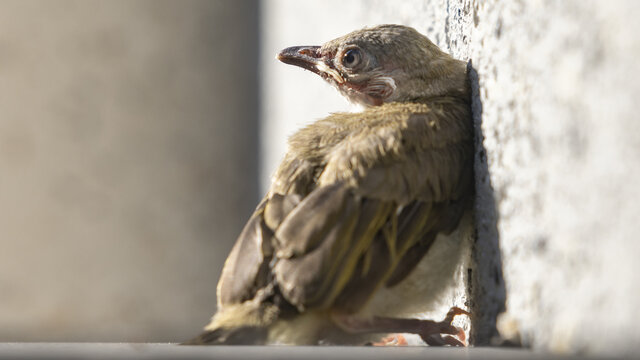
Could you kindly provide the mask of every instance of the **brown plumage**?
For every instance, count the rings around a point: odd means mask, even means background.
[[[289,150],[276,172],[270,190],[247,223],[225,264],[218,286],[218,311],[204,333],[190,344],[247,344],[286,343],[290,344],[357,343],[365,333],[417,332],[430,344],[462,345],[460,341],[440,334],[458,334],[459,330],[449,324],[454,316],[465,312],[455,308],[442,323],[378,317],[374,310],[365,315],[361,312],[382,287],[393,288],[408,276],[428,251],[437,235],[450,233],[456,228],[468,204],[472,190],[473,137],[465,63],[452,58],[412,28],[396,25],[384,25],[357,31],[322,45],[284,49],[277,57],[284,62],[316,72],[351,100],[368,107],[361,113],[337,113],[303,128],[289,139]]]

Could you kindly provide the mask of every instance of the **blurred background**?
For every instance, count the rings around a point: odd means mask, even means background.
[[[215,310],[215,286],[223,262],[240,229],[259,199],[258,163],[259,103],[259,9],[257,1],[73,0],[1,0],[0,5],[0,341],[179,341],[197,333]]]
[[[271,174],[285,150],[287,136],[300,127],[331,112],[348,110],[350,105],[312,73],[278,63],[273,57],[281,48],[297,45],[316,45],[366,25],[397,23],[412,26],[457,58],[472,61],[479,77],[474,109],[478,135],[476,174],[477,241],[471,273],[477,278],[474,316],[492,319],[505,310],[497,325],[503,336],[544,351],[634,354],[640,335],[638,264],[640,197],[640,125],[636,103],[640,96],[640,21],[640,3],[632,0],[598,1],[401,0],[262,0],[0,0],[0,341],[176,342],[197,334],[215,311],[215,288],[222,264],[241,228],[266,189]],[[492,335],[493,323],[483,331],[485,342]]]

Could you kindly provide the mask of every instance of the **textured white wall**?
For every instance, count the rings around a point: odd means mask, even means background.
[[[636,180],[640,174],[640,125],[636,101],[640,98],[640,46],[639,5],[633,1],[606,2],[590,1],[381,1],[337,1],[307,2],[279,0],[266,2],[263,11],[263,120],[263,187],[284,149],[286,136],[303,123],[349,107],[335,91],[309,73],[303,73],[277,63],[272,57],[282,48],[293,45],[318,44],[365,25],[399,23],[415,27],[457,58],[472,59],[478,76],[479,103],[475,103],[479,140],[476,169],[478,186],[477,246],[474,287],[476,312],[481,318],[477,340],[485,343],[492,334],[489,321],[505,304],[507,311],[498,324],[505,337],[519,334],[524,345],[556,351],[631,352],[640,337],[636,307],[640,304],[640,286],[635,276],[640,245],[637,240],[640,197]],[[506,288],[506,304],[501,294]]]
[[[640,317],[635,309],[640,303],[640,285],[635,275],[640,244],[637,240],[640,192],[635,181],[640,174],[640,126],[637,113],[637,101],[640,97],[638,56],[640,52],[638,21],[621,21],[620,14],[629,19],[638,19],[640,5],[632,1],[609,3],[590,1],[494,2],[472,7],[467,17],[479,20],[470,31],[470,54],[479,73],[483,127],[490,174],[498,209],[498,225],[507,291],[507,324],[519,329],[525,343],[554,350],[630,351],[640,338],[637,323]]]

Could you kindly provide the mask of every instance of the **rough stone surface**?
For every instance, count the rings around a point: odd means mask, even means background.
[[[484,320],[478,322],[476,341],[486,344],[493,335],[489,321],[505,305],[507,311],[497,324],[504,336],[519,336],[524,345],[558,352],[631,353],[640,338],[639,322],[640,287],[635,277],[640,244],[637,240],[640,196],[635,179],[640,175],[640,125],[636,103],[640,98],[639,25],[640,5],[633,1],[606,2],[590,1],[364,1],[325,1],[321,4],[279,0],[268,2],[265,11],[266,31],[263,48],[265,141],[263,181],[284,149],[284,136],[306,121],[348,108],[332,89],[313,78],[312,74],[290,71],[272,61],[274,52],[286,46],[319,43],[368,24],[399,23],[415,27],[459,59],[472,59],[477,73],[476,123],[478,127],[476,255],[474,299]]]
[[[634,180],[640,175],[640,136],[636,102],[640,95],[638,79],[640,46],[638,21],[620,22],[619,13],[632,20],[640,14],[640,7],[635,1],[619,2],[615,7],[601,2],[489,2],[471,9],[469,16],[480,20],[473,31],[471,56],[481,79],[482,119],[490,173],[499,212],[498,226],[507,292],[507,322],[517,326],[526,345],[558,351],[609,351],[630,352],[640,338],[638,312],[632,310],[640,303],[640,288],[635,276],[640,245],[636,240],[639,192]]]

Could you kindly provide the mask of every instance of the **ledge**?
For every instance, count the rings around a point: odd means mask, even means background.
[[[497,359],[571,359],[575,357],[536,353],[522,349],[494,348],[441,348],[419,347],[388,347],[384,348],[364,347],[337,347],[327,346],[305,347],[269,346],[178,346],[174,344],[126,343],[0,343],[0,359],[169,359],[241,359],[245,360],[258,359],[365,359],[369,360],[386,359]]]

